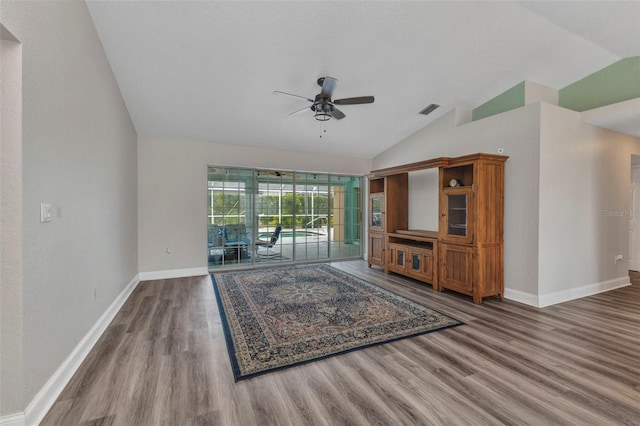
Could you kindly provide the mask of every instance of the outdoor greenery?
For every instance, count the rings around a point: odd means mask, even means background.
[[[296,214],[295,223],[295,228],[303,228],[309,226],[318,226],[318,223],[308,224],[312,221],[311,210],[311,195],[298,193],[284,193],[281,198],[282,214],[282,225],[286,228],[294,228],[294,213]],[[258,201],[256,211],[260,218],[260,226],[276,226],[279,220],[278,209],[279,197],[272,195],[260,195]],[[314,219],[320,215],[327,217],[329,200],[326,195],[313,195],[313,205]],[[326,218],[324,223],[326,226]]]
[[[313,195],[313,211],[315,220],[312,224],[312,207],[311,194],[297,193],[283,193],[281,198],[282,216],[282,225],[286,228],[294,228],[294,213],[296,214],[295,221],[295,228],[326,226],[329,206],[329,197],[325,195]],[[210,217],[214,218],[212,222],[221,225],[243,223],[247,224],[246,217],[250,202],[243,192],[214,192],[212,197],[210,192],[208,199]],[[279,221],[279,197],[275,195],[264,195],[260,194],[257,201],[256,212],[260,220],[259,226],[276,226]],[[317,219],[320,215],[323,219]],[[224,220],[218,219],[224,217]]]

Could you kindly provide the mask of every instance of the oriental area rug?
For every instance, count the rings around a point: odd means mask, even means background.
[[[211,274],[235,381],[366,347],[435,331],[462,324],[462,322],[325,264],[319,264]]]

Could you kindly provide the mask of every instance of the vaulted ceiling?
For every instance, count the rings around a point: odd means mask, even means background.
[[[626,57],[640,55],[640,2],[499,2],[309,1],[295,2],[193,1],[88,1],[89,9],[138,133],[160,137],[279,148],[371,158],[455,107],[472,109],[525,79],[558,89]],[[279,90],[313,98],[320,90],[315,81],[326,74],[339,80],[333,98],[374,95],[374,104],[340,106],[347,118],[321,123],[315,120],[311,111],[288,115],[310,104],[306,100],[272,93]],[[431,102],[442,106],[426,117],[417,113]]]

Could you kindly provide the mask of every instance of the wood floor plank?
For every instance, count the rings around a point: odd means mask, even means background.
[[[274,376],[277,391],[283,398],[289,413],[292,413],[294,418],[300,419],[297,424],[319,426],[328,426],[329,414],[323,411],[319,404],[313,404],[313,398],[310,390],[306,385],[301,373],[304,368],[292,368],[287,370],[283,370],[280,374]]]
[[[543,424],[572,425],[640,425],[640,274],[633,275],[631,286],[541,309],[488,297],[479,307],[465,296],[449,292],[434,292],[430,286],[368,266],[364,261],[332,263],[337,268],[461,320],[466,325],[372,347],[234,383],[216,300],[209,276],[140,282],[42,421],[42,425],[312,425],[539,425]]]

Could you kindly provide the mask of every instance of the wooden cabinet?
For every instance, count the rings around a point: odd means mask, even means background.
[[[387,272],[392,272],[408,276],[415,279],[432,284],[434,289],[438,289],[438,277],[435,272],[437,268],[437,233],[426,231],[398,230],[397,233],[388,234],[387,250],[388,254],[386,268]]]
[[[447,289],[472,296],[475,303],[481,303],[484,297],[497,295],[502,299],[504,294],[503,237],[504,207],[504,168],[508,157],[481,153],[455,158],[444,157],[373,171],[369,179],[369,216],[368,220],[369,266],[373,264],[383,266],[386,272],[399,273],[432,284],[435,290]],[[438,232],[408,230],[408,172],[439,167],[438,211]],[[412,189],[412,194],[420,193]]]
[[[406,229],[408,221],[408,172],[402,172],[382,177],[373,177],[369,179],[368,231],[369,235],[368,242],[368,266],[376,265],[384,267],[386,272],[386,233],[393,232],[398,229]]]
[[[502,300],[504,293],[503,258],[504,182],[504,165],[507,157],[484,154],[478,154],[449,160],[449,165],[440,168],[440,183],[439,206],[440,211],[439,232],[439,254],[440,290],[448,289],[472,296],[474,303],[481,303],[483,297],[499,295]]]

